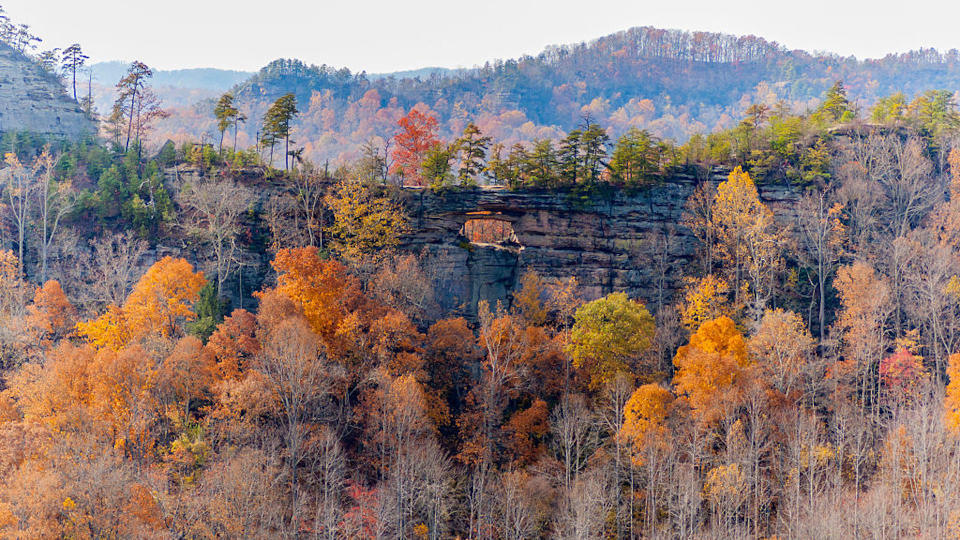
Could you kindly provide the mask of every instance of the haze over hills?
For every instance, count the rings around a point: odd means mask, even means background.
[[[886,94],[901,91],[909,95],[931,89],[960,90],[960,56],[955,49],[943,54],[930,48],[871,61],[788,49],[762,38],[641,27],[603,37],[588,43],[551,47],[536,56],[494,61],[473,69],[449,70],[435,68],[376,76],[328,66],[311,66],[297,60],[277,60],[232,88],[248,118],[260,120],[270,102],[289,91],[296,95],[300,112],[294,138],[311,159],[349,159],[369,139],[390,137],[399,117],[416,105],[438,118],[442,137],[457,135],[472,120],[487,134],[506,144],[561,136],[588,117],[609,129],[612,137],[634,126],[683,143],[691,135],[732,127],[751,103],[782,104],[800,112],[814,105],[835,80],[843,80],[853,101],[864,108]],[[157,138],[178,137],[204,132],[215,134],[211,99],[189,107],[176,108],[155,133]],[[224,84],[241,73],[209,73],[158,76],[157,82],[173,80]],[[258,121],[250,121],[243,127],[242,144],[254,144]]]

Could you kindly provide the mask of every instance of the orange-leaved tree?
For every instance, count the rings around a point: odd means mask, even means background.
[[[336,260],[322,260],[316,247],[308,247],[283,249],[277,252],[272,264],[277,273],[276,293],[294,302],[302,311],[314,332],[320,336],[331,356],[339,356],[348,345],[352,327],[356,326],[353,315],[357,315],[357,301],[360,295],[357,280],[349,275],[345,266]]]
[[[624,423],[618,435],[630,443],[633,449],[633,461],[638,465],[642,465],[645,460],[644,455],[651,450],[662,449],[667,445],[669,432],[666,423],[674,398],[673,394],[667,389],[655,383],[651,383],[638,387],[627,402],[624,408]]]
[[[949,378],[949,382],[946,389],[946,394],[944,399],[945,419],[948,428],[955,434],[960,434],[960,353],[955,353],[950,355],[947,370],[947,374]]]
[[[105,314],[94,320],[77,324],[78,333],[99,348],[121,349],[135,340],[155,333],[167,338],[181,334],[183,322],[195,319],[192,307],[198,298],[200,289],[207,283],[202,273],[196,272],[186,260],[167,256],[152,265],[140,279],[121,307],[110,306]]]
[[[50,280],[37,289],[32,305],[28,306],[27,325],[41,343],[48,344],[67,335],[73,328],[76,315],[76,310],[67,298],[58,281]]]
[[[674,377],[676,392],[687,396],[694,413],[704,425],[719,420],[741,401],[742,391],[749,375],[750,360],[743,337],[733,321],[727,317],[719,317],[701,325],[688,344],[679,348],[674,360],[677,371]]]

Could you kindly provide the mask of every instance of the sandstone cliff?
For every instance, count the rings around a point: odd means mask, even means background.
[[[39,65],[6,44],[0,43],[0,132],[10,132],[27,131],[35,133],[60,137],[75,138],[95,131],[95,125],[86,116],[72,97],[67,95],[63,86],[57,77],[47,72]]]
[[[614,190],[585,202],[566,192],[516,191],[494,188],[453,191],[408,190],[403,194],[413,232],[406,238],[404,249],[426,256],[425,266],[434,275],[442,306],[475,317],[478,300],[507,304],[521,274],[531,269],[547,278],[575,277],[588,300],[619,290],[643,299],[654,309],[671,301],[695,262],[697,239],[681,224],[684,204],[699,182],[694,176],[677,175],[657,185],[637,191]],[[465,222],[475,218],[509,221],[517,240],[497,244],[470,243],[461,233]],[[789,223],[792,203],[800,195],[788,186],[760,186],[761,198],[770,205],[781,222]],[[717,171],[704,181],[718,183],[726,178],[723,171]]]

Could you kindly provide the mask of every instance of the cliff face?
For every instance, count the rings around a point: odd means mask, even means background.
[[[43,68],[6,44],[0,43],[0,132],[27,131],[40,134],[75,138],[95,131],[95,126],[86,116],[72,97],[67,95],[64,88],[56,76],[45,72]]]
[[[547,279],[575,277],[588,300],[619,290],[645,300],[652,309],[673,301],[684,275],[689,275],[696,260],[697,240],[681,223],[684,205],[699,183],[694,177],[678,175],[656,186],[632,193],[620,190],[597,197],[585,204],[568,193],[508,190],[492,188],[434,193],[427,190],[411,190],[404,193],[412,231],[403,248],[426,256],[425,267],[434,274],[442,307],[474,317],[478,300],[507,305],[521,275],[531,269]],[[511,224],[516,240],[495,244],[470,243],[460,232],[470,219],[493,219]],[[770,205],[779,221],[791,222],[791,206],[800,194],[785,185],[760,187],[761,198]],[[719,172],[704,181],[717,184],[727,177]]]

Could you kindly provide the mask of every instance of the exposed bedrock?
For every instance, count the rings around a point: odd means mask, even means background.
[[[425,255],[425,268],[434,275],[441,306],[474,318],[478,300],[509,305],[510,295],[522,274],[531,269],[547,279],[575,277],[588,300],[619,290],[646,301],[654,310],[660,302],[670,302],[694,263],[698,240],[681,223],[685,203],[700,181],[693,176],[677,175],[652,187],[636,191],[617,190],[591,198],[587,203],[568,192],[490,188],[433,192],[429,190],[406,190],[403,197],[410,216],[411,233],[405,240],[404,249]],[[467,220],[481,218],[508,221],[517,239],[500,245],[472,244],[460,233]],[[772,208],[779,221],[787,223],[799,193],[794,187],[777,185],[760,187],[761,198]],[[718,183],[727,177],[719,170],[704,181]]]

